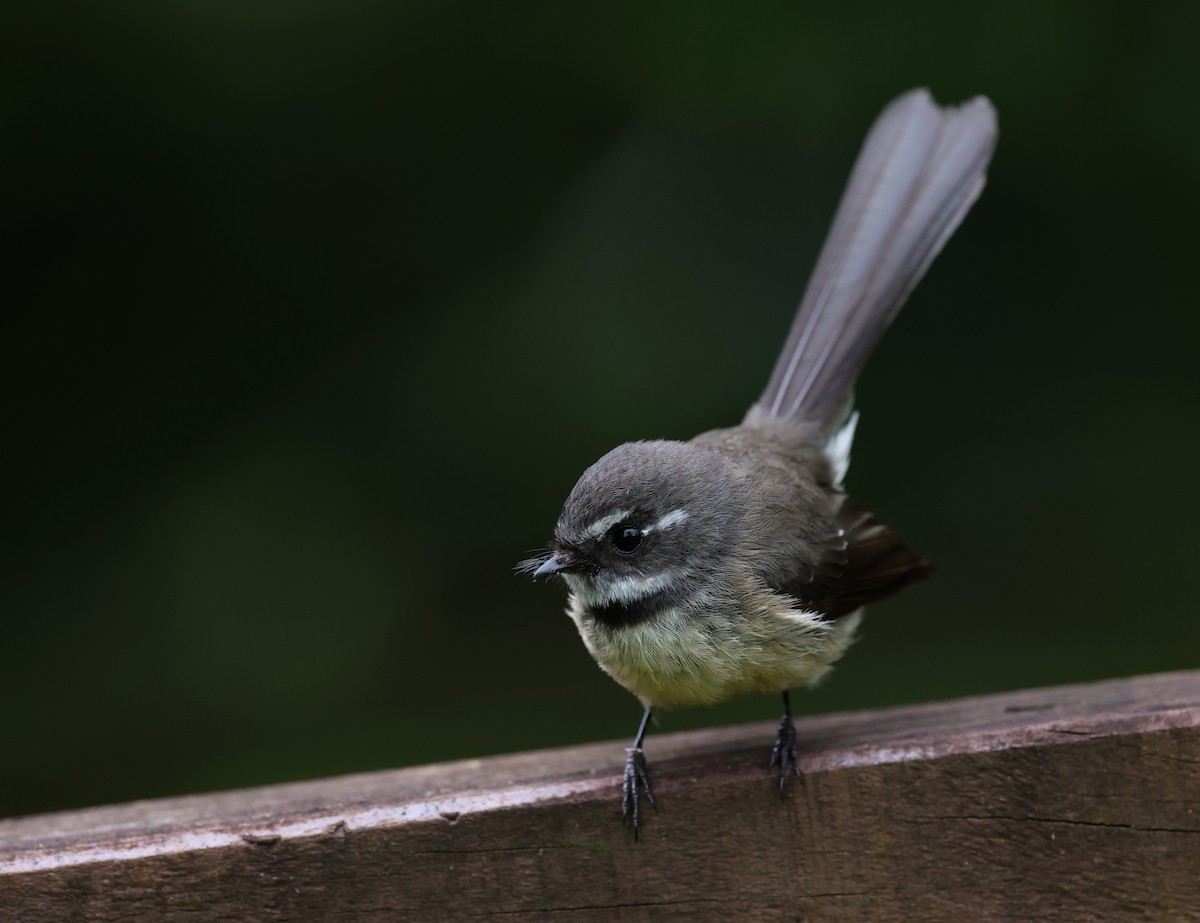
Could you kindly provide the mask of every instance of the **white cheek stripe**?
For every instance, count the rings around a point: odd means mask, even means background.
[[[587,605],[598,606],[606,606],[614,603],[629,604],[639,601],[671,586],[675,583],[675,576],[669,572],[648,577],[625,576],[619,577],[609,577],[601,573],[595,578],[591,584],[575,575],[564,575],[573,590]]]
[[[594,522],[585,530],[584,534],[585,538],[596,539],[601,537],[613,526],[623,521],[631,515],[631,510],[619,510],[604,517]]]
[[[644,534],[657,530],[666,530],[684,522],[688,519],[688,513],[683,509],[676,509],[666,514],[653,524],[647,527],[643,530]]]

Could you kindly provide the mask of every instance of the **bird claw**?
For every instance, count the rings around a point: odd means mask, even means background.
[[[781,798],[783,798],[790,768],[796,777],[801,776],[796,747],[796,734],[793,722],[790,714],[785,714],[780,721],[777,738],[771,752],[770,767],[780,766],[779,786]]]
[[[638,838],[640,814],[640,799],[643,792],[652,806],[657,810],[657,804],[651,791],[648,777],[646,761],[642,747],[632,747],[627,749],[627,756],[623,776],[621,808],[623,819],[631,823],[636,842]]]

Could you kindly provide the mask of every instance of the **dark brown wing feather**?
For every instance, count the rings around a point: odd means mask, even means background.
[[[934,572],[932,564],[906,547],[898,537],[870,514],[844,500],[835,519],[835,530],[815,574],[774,588],[794,597],[807,608],[815,609],[831,619],[848,614],[865,605],[891,596],[910,584],[927,578]]]

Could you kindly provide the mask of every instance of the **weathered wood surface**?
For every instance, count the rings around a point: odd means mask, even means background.
[[[661,810],[648,812],[638,844],[618,820],[617,785],[624,744],[619,742],[271,787],[0,821],[0,921],[456,920],[491,916],[507,920],[804,921],[1200,920],[1200,671],[798,720],[805,776],[782,803],[764,762],[774,723],[651,737],[646,745]]]

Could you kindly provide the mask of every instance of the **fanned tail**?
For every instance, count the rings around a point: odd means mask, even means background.
[[[996,114],[990,102],[981,96],[955,108],[939,108],[925,89],[910,92],[891,103],[873,125],[860,153],[782,353],[764,393],[747,415],[747,421],[767,417],[818,423],[830,437],[849,411],[854,384],[866,359],[911,292],[981,192],[997,135]]]

